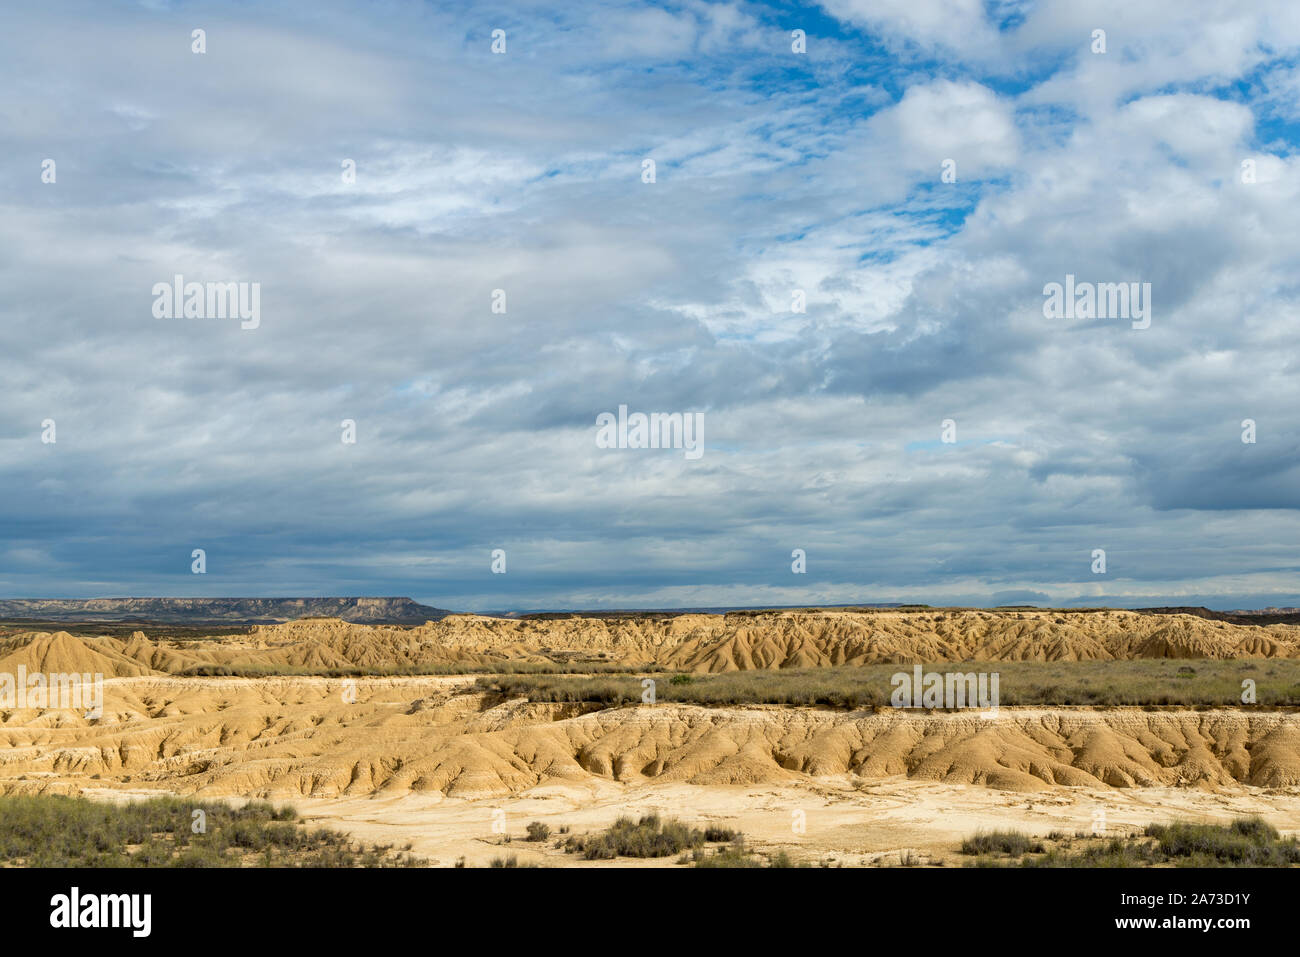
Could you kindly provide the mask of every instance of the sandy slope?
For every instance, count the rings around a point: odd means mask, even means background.
[[[1151,712],[1138,709],[1004,709],[991,721],[974,712],[845,712],[779,707],[713,708],[669,704],[582,712],[584,706],[507,701],[467,690],[465,677],[360,679],[353,702],[343,681],[313,678],[258,679],[134,678],[108,681],[104,718],[94,722],[67,711],[8,711],[0,728],[0,786],[8,790],[65,789],[78,786],[147,785],[208,795],[321,796],[425,792],[468,798],[511,794],[554,781],[676,782],[711,785],[791,782],[848,774],[869,781],[898,777],[1030,792],[1059,785],[1124,788],[1166,785],[1300,787],[1300,717],[1290,712],[1229,710]]]

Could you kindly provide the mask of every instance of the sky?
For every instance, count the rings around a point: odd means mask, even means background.
[[[829,0],[824,3],[140,3],[56,1],[5,10],[0,61],[0,597],[403,595],[453,610],[583,609],[858,603],[1300,606],[1300,394],[1296,350],[1300,263],[1300,6],[1291,1]],[[699,454],[602,439],[597,421],[620,408],[701,422]],[[1148,316],[1048,314],[1046,288],[1072,283],[1136,283]],[[240,283],[257,317],[188,316],[160,301],[178,274],[188,283]]]

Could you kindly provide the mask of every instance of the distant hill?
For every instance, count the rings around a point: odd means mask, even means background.
[[[440,620],[452,612],[418,603],[406,597],[342,597],[338,598],[114,598],[92,599],[0,599],[0,618],[79,622],[83,621],[110,622],[133,621],[175,624],[231,623],[236,624],[268,624],[310,617],[333,617],[356,623],[375,624],[415,624]]]
[[[1292,624],[1300,624],[1300,608],[1288,607],[1272,607],[1256,610],[1240,609],[1223,612],[1215,611],[1202,606],[1166,606],[1162,607],[1133,609],[1136,611],[1149,614],[1181,614],[1192,615],[1208,619],[1246,625]]]
[[[582,610],[578,609],[566,610],[542,609],[528,610],[490,611],[481,612],[482,616],[526,620],[545,620],[577,617],[584,618],[616,619],[623,618],[667,618],[699,614],[719,615],[730,614],[760,615],[775,611],[839,611],[909,609],[927,609],[932,606],[904,603],[862,603],[854,605],[759,605],[737,606],[700,606],[663,608]]]

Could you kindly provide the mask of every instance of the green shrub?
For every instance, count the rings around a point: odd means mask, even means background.
[[[0,796],[0,865],[39,867],[179,867],[293,866],[313,867],[396,866],[424,865],[428,862],[407,854],[393,854],[391,847],[352,846],[346,836],[326,829],[306,829],[291,808],[276,809],[266,802],[251,802],[239,808],[217,802],[161,797],[118,805],[65,796]],[[202,833],[192,832],[196,809],[204,812],[205,827]]]
[[[1164,866],[1211,867],[1239,866],[1252,867],[1288,867],[1300,864],[1300,843],[1294,838],[1282,838],[1277,830],[1258,817],[1237,819],[1227,825],[1185,823],[1151,824],[1139,835],[1098,840],[1084,834],[1075,835],[1065,846],[1044,850],[1040,845],[1021,852],[1023,841],[1015,840],[1003,842],[996,839],[999,835],[979,835],[962,843],[962,852],[980,855],[974,866],[1007,866],[991,855],[999,851],[1022,857],[1018,865],[1026,867],[1097,867],[1116,868]],[[1004,850],[1013,845],[1017,851]]]
[[[711,851],[704,849],[697,849],[691,853],[690,860],[696,868],[743,868],[747,869],[768,868],[790,868],[811,866],[806,864],[796,864],[786,851],[780,851],[770,856],[766,862],[759,856],[749,851],[744,844],[743,836],[737,835],[735,839],[725,846]]]
[[[960,849],[962,854],[973,855],[1000,853],[1018,857],[1030,852],[1041,853],[1044,847],[1021,832],[1015,831],[994,831],[985,833],[981,832],[963,841]]]
[[[635,822],[630,817],[622,816],[607,830],[590,835],[568,838],[563,845],[565,852],[579,854],[588,860],[612,859],[616,857],[656,858],[678,854],[685,850],[702,847],[708,839],[705,832],[692,828],[674,819],[662,819],[656,812],[643,816]]]

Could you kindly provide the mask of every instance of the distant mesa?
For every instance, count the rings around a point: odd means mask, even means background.
[[[0,618],[79,622],[115,622],[134,621],[173,624],[269,624],[314,617],[327,617],[362,624],[417,624],[440,620],[452,612],[421,604],[404,597],[330,597],[326,598],[110,598],[88,599],[0,599]]]

